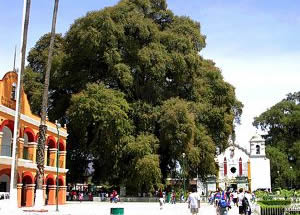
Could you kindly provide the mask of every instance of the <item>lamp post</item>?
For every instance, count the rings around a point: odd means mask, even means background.
[[[291,166],[290,165],[291,174],[290,181],[290,185],[292,191],[292,171],[293,167]]]
[[[58,194],[59,182],[58,178],[59,174],[59,137],[60,139],[59,133],[59,129],[61,126],[57,121],[56,119],[55,123],[57,131],[57,148],[56,163],[57,170],[56,183],[56,212],[60,211],[58,209]]]
[[[290,186],[292,190],[292,179],[293,174],[292,170],[293,172],[293,168],[294,167],[290,166],[291,175],[290,176]],[[289,155],[288,158],[288,159],[290,163],[294,163],[295,159],[293,155]]]
[[[277,186],[280,187],[280,172],[281,171],[277,170]]]
[[[182,153],[182,158],[183,156],[182,163],[182,167],[183,181],[183,192],[185,196],[185,174],[184,170],[185,166],[184,167],[185,163],[184,161],[185,157],[185,153]]]

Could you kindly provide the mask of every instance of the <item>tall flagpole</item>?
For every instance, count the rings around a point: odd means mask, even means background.
[[[13,71],[16,72],[15,64],[16,62],[16,50],[17,46],[15,46],[14,58]]]
[[[16,169],[17,165],[17,159],[18,159],[16,155],[17,153],[16,146],[17,148],[17,142],[19,135],[19,126],[21,99],[22,86],[24,69],[25,65],[25,59],[26,51],[27,39],[29,20],[30,8],[31,0],[24,0],[23,9],[22,29],[21,36],[21,56],[19,60],[19,70],[17,83],[18,91],[17,89],[16,106],[14,124],[13,140],[12,155],[12,159],[10,181],[10,200],[11,204],[17,206],[17,191],[16,187],[17,181],[17,173]]]

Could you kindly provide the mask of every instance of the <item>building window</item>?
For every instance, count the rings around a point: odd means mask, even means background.
[[[258,145],[256,145],[256,154],[260,154],[260,146]]]
[[[240,158],[239,161],[239,174],[241,177],[243,172],[242,163],[242,158]]]
[[[233,172],[233,174],[237,172],[235,171],[238,170],[234,167],[233,166],[230,170],[232,174]]]
[[[12,86],[11,94],[11,98],[12,100],[16,100],[16,83],[13,83]]]

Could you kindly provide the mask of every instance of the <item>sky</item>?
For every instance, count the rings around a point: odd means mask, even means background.
[[[237,97],[244,105],[241,123],[236,129],[236,142],[241,145],[247,147],[250,139],[257,131],[252,125],[253,119],[281,100],[289,93],[300,91],[300,1],[296,0],[187,0],[168,0],[168,7],[177,15],[187,16],[201,23],[201,33],[207,36],[206,47],[199,53],[205,58],[212,59],[221,70],[225,80],[235,87]],[[19,53],[23,4],[23,0],[0,0],[0,77],[13,68],[13,60],[15,45]],[[56,32],[65,34],[74,20],[85,15],[88,11],[101,9],[105,7],[115,5],[119,0],[60,0]],[[50,31],[54,0],[31,0],[31,9],[27,49],[27,53],[42,35]]]

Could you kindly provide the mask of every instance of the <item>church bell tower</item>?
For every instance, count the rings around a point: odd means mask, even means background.
[[[260,135],[256,134],[250,140],[250,156],[253,157],[264,157],[266,156],[265,151],[265,141]]]

